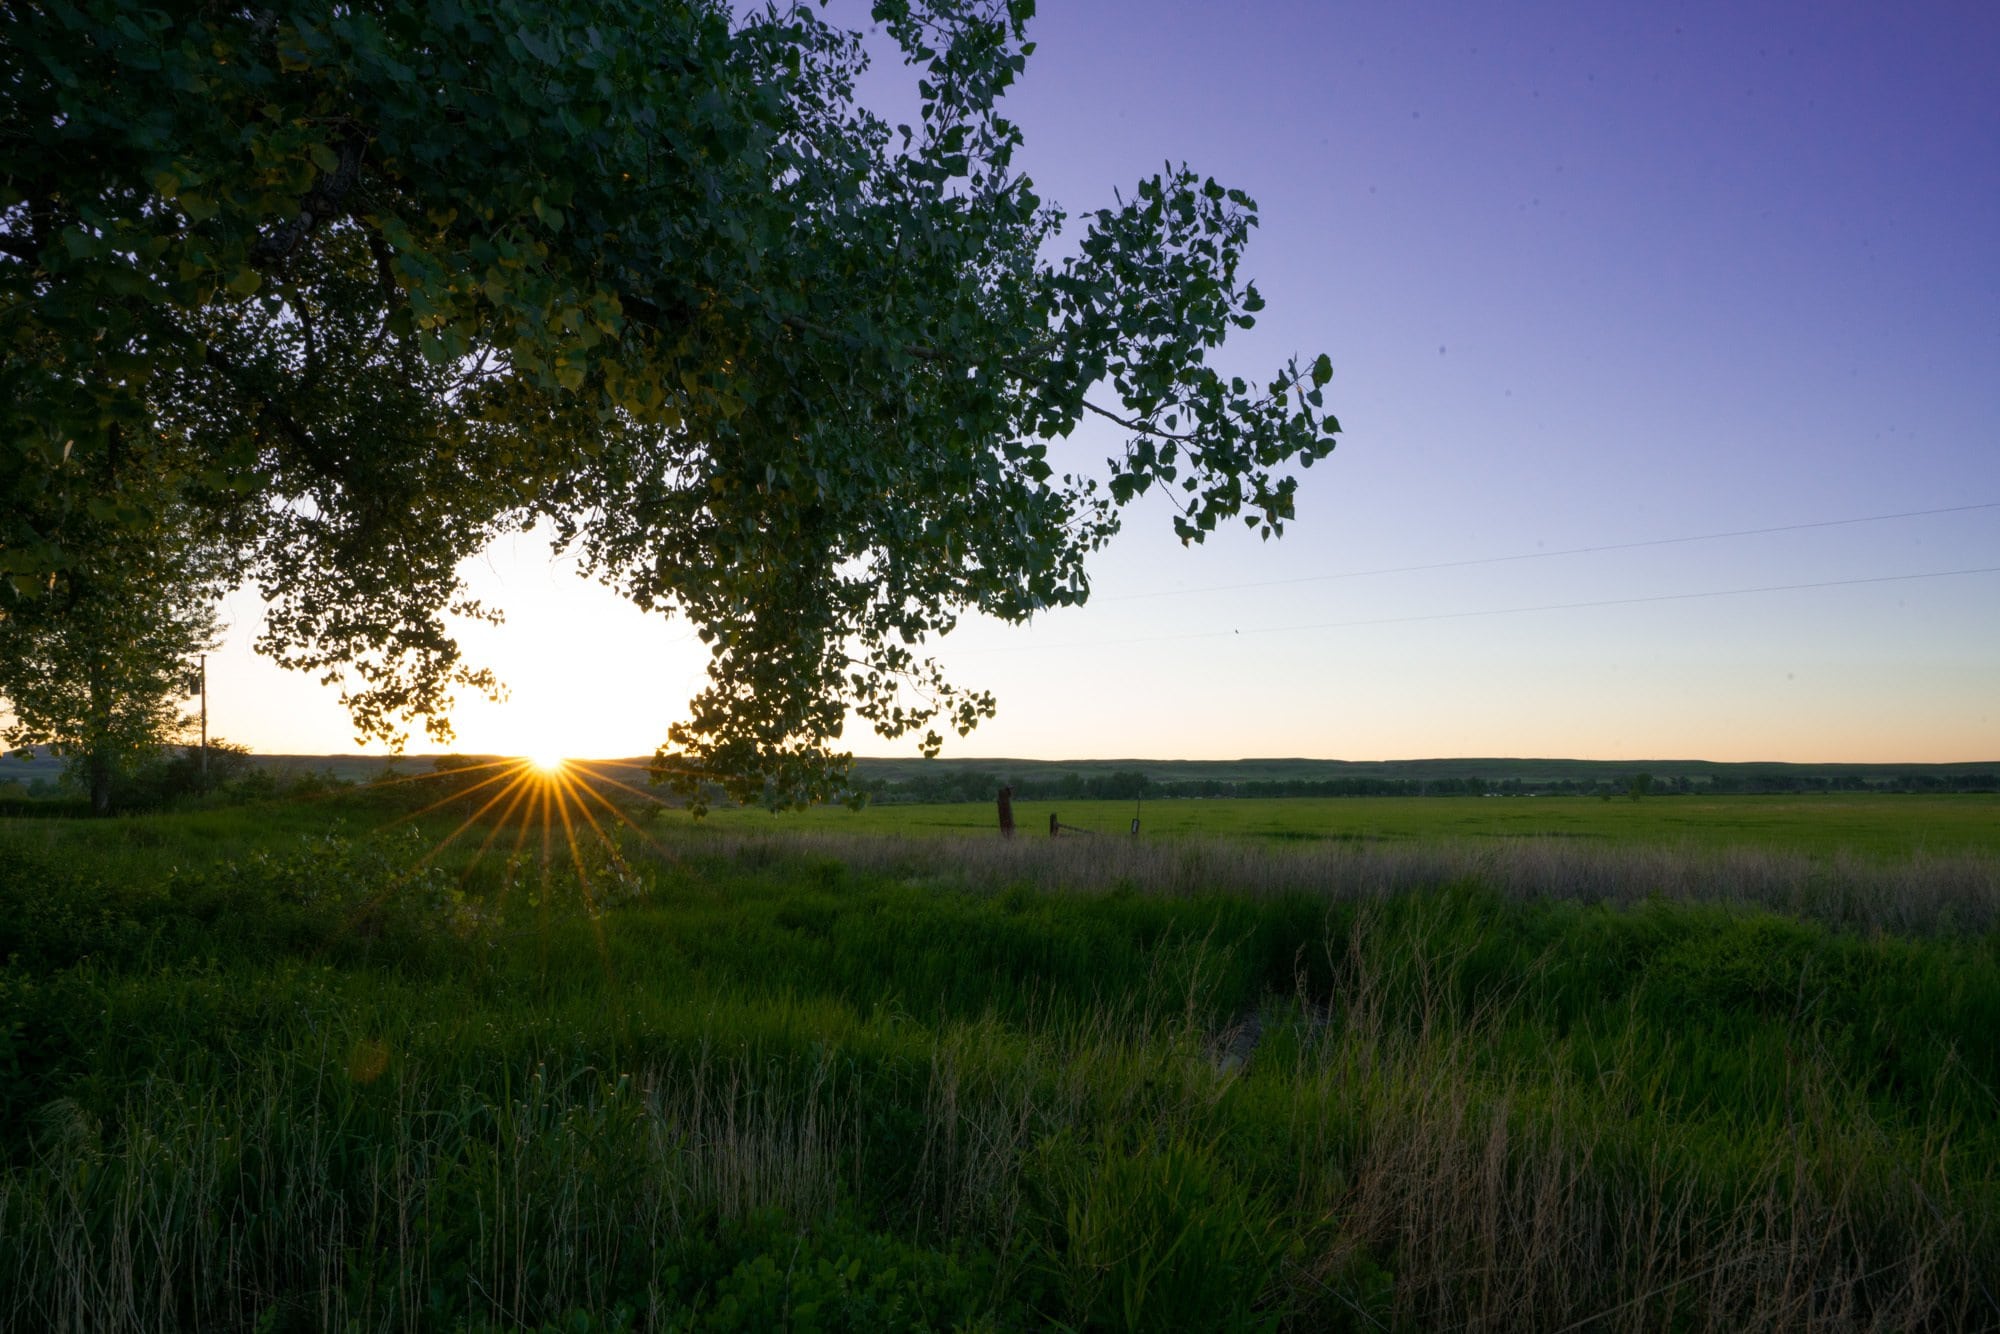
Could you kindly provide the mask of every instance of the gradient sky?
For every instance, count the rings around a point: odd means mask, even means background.
[[[1088,1],[1045,4],[1026,78],[1008,101],[1040,192],[1080,214],[1172,159],[1250,192],[1263,214],[1246,263],[1270,306],[1221,358],[1227,369],[1267,376],[1287,354],[1331,353],[1342,447],[1303,476],[1296,524],[1276,543],[1230,533],[1184,550],[1164,508],[1141,504],[1097,565],[1094,601],[1020,628],[968,623],[940,649],[960,680],[997,691],[1000,715],[945,756],[1389,758],[1482,755],[1862,761],[1994,760],[2000,753],[2000,293],[2000,8],[1990,4],[1256,4]],[[504,630],[468,630],[467,648],[511,683],[506,706],[466,703],[457,749],[606,756],[648,752],[700,682],[704,653],[685,625],[642,618],[526,540],[510,540],[470,567],[476,593],[511,610]],[[252,657],[256,598],[243,592],[226,609],[236,628],[211,667],[213,729],[264,753],[352,750],[335,692]],[[1087,426],[1070,446],[1079,461],[1101,460],[1118,441]],[[846,742],[861,754],[909,753],[856,727]],[[903,75],[889,69],[868,86],[893,112]]]

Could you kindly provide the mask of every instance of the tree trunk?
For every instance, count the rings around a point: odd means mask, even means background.
[[[106,816],[111,812],[112,761],[110,756],[102,748],[91,751],[87,761],[90,806],[93,816]]]
[[[110,814],[114,758],[111,746],[112,703],[106,669],[102,656],[92,655],[88,679],[88,721],[84,740],[88,748],[86,763],[91,813],[100,817]]]

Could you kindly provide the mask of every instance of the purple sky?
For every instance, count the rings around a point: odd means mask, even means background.
[[[2000,575],[1988,573],[1711,598],[1686,594],[2000,566],[2000,508],[1395,574],[1325,576],[2000,502],[2000,6],[1981,4],[1680,6],[1111,3],[1045,4],[1027,74],[1008,102],[1040,191],[1080,214],[1172,159],[1250,192],[1263,215],[1246,264],[1270,303],[1258,327],[1225,350],[1230,368],[1268,374],[1287,354],[1330,352],[1343,447],[1304,476],[1297,524],[1271,545],[1232,535],[1183,551],[1160,510],[1141,507],[1097,568],[1097,600],[1022,630],[971,624],[942,646],[960,678],[998,691],[1001,716],[946,756],[1546,755],[1908,761],[2000,758]],[[481,593],[515,608],[509,632],[475,644],[516,688],[507,709],[467,708],[459,744],[470,751],[561,744],[577,755],[650,750],[696,681],[701,660],[682,627],[651,627],[553,572],[530,544],[512,544],[480,566]],[[261,750],[334,750],[347,743],[331,694],[249,662],[246,629],[218,667],[220,730]],[[1078,454],[1100,460],[1116,437],[1080,431]],[[1507,609],[1643,598],[1613,606],[1522,612]],[[862,754],[893,750],[859,729],[848,740]]]

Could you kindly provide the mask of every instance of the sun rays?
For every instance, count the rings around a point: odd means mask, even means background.
[[[427,847],[375,900],[373,906],[436,862],[448,849],[478,840],[457,876],[461,885],[468,884],[489,854],[503,858],[505,871],[490,907],[498,913],[524,878],[536,903],[548,905],[562,869],[572,871],[580,903],[594,920],[606,906],[603,881],[629,886],[637,876],[626,855],[632,837],[665,861],[678,861],[614,796],[621,794],[659,807],[666,804],[657,796],[616,776],[615,770],[642,770],[645,765],[628,761],[584,761],[550,753],[458,763],[430,774],[396,780],[388,786],[418,785],[428,800],[388,822],[388,828],[439,815],[460,815],[456,823]]]

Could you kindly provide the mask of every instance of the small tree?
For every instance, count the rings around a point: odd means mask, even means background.
[[[129,533],[99,549],[46,599],[13,608],[0,617],[0,695],[11,711],[0,738],[10,750],[46,747],[69,761],[70,777],[88,793],[92,812],[101,815],[111,811],[114,784],[138,763],[157,754],[183,728],[182,704],[194,659],[215,646],[218,628],[215,607],[224,576],[223,564],[210,549],[166,527],[136,538]]]

